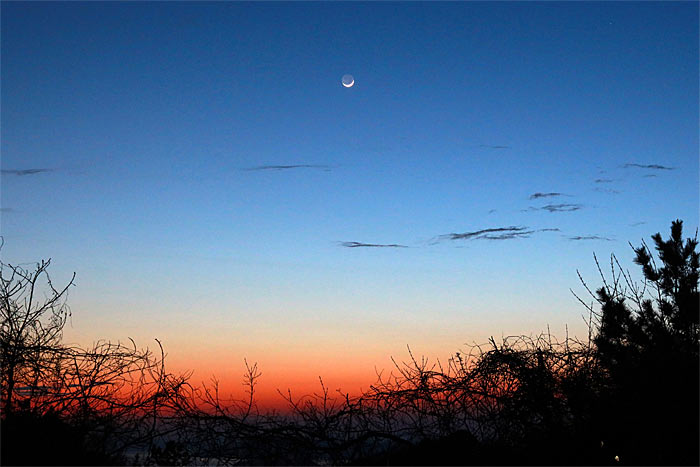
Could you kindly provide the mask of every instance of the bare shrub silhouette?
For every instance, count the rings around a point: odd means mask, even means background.
[[[17,399],[29,401],[48,389],[38,384],[44,382],[53,370],[51,363],[55,355],[62,353],[63,349],[61,345],[62,331],[69,314],[65,299],[68,289],[73,283],[75,275],[63,289],[56,290],[46,272],[51,260],[38,263],[35,270],[28,270],[15,266],[0,264],[0,315],[2,319],[0,323],[0,356],[2,384],[0,388],[3,411],[11,412]],[[50,292],[43,300],[39,299],[38,281],[44,276]]]
[[[129,448],[150,443],[163,434],[158,432],[158,418],[168,407],[173,396],[186,381],[186,376],[176,376],[166,373],[162,346],[157,355],[148,349],[139,349],[132,340],[129,346],[121,343],[98,342],[86,349],[64,344],[61,333],[71,312],[66,304],[66,294],[76,275],[62,288],[55,288],[47,271],[50,264],[48,260],[39,262],[33,270],[0,262],[0,378],[2,425],[2,459],[4,463],[40,464],[118,462]],[[53,450],[39,450],[35,448],[37,432],[48,431],[45,437],[63,439],[68,432],[72,440],[54,444]]]
[[[364,394],[331,393],[319,377],[319,392],[300,396],[279,392],[288,404],[285,412],[262,412],[256,403],[255,390],[261,375],[256,364],[245,363],[245,398],[223,396],[217,380],[194,386],[189,374],[175,375],[166,371],[164,351],[159,341],[156,353],[130,344],[99,342],[87,350],[61,343],[61,333],[69,312],[65,304],[66,288],[55,289],[46,275],[47,260],[31,271],[3,264],[2,287],[2,449],[3,463],[84,464],[131,463],[135,465],[518,465],[698,464],[698,313],[698,268],[697,238],[682,240],[682,222],[673,222],[669,241],[653,235],[660,266],[645,243],[635,249],[635,262],[642,267],[643,279],[639,284],[612,254],[607,276],[594,255],[602,284],[594,293],[578,274],[593,302],[577,297],[588,311],[588,339],[557,339],[548,332],[534,336],[515,336],[471,346],[466,353],[458,352],[444,363],[415,357],[409,347],[406,362],[395,361],[390,373],[378,372],[376,381]],[[51,456],[21,457],[36,441],[37,432],[53,441]],[[48,286],[46,300],[33,305],[38,284],[44,276]]]
[[[290,409],[288,414],[262,414],[252,408],[252,397],[247,403],[221,399],[216,385],[199,389],[193,394],[198,401],[185,407],[180,434],[190,445],[207,446],[196,455],[235,462],[271,465],[364,464],[497,464],[537,462],[562,463],[571,458],[554,444],[554,440],[577,440],[571,418],[586,411],[587,395],[595,389],[588,383],[597,363],[591,344],[569,339],[560,343],[547,333],[536,337],[511,337],[498,344],[492,339],[487,346],[474,346],[468,355],[457,354],[444,365],[414,358],[410,350],[408,363],[395,363],[394,371],[386,377],[379,373],[377,382],[364,394],[353,397],[346,393],[331,394],[320,379],[320,392],[296,398],[289,391],[284,396]],[[592,456],[579,458],[580,462],[591,463],[599,453],[591,448]]]

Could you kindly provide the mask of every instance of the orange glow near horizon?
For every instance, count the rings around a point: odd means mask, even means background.
[[[290,391],[293,400],[322,393],[321,380],[331,398],[341,397],[339,391],[354,396],[368,389],[378,379],[373,366],[353,365],[344,362],[332,363],[320,366],[312,365],[305,368],[301,365],[261,365],[258,361],[258,371],[260,376],[256,381],[254,396],[258,408],[263,411],[272,409],[283,410],[290,406],[285,399]],[[200,387],[204,385],[211,387],[214,381],[218,382],[220,395],[225,399],[245,400],[248,396],[244,375],[246,371],[243,361],[227,368],[202,361],[197,364],[184,365],[180,364],[169,366],[174,373],[192,371],[191,384]]]
[[[261,412],[270,409],[284,410],[289,406],[283,397],[289,389],[294,399],[321,393],[321,378],[331,397],[340,396],[339,390],[344,394],[359,395],[377,382],[378,372],[385,378],[396,372],[392,358],[398,363],[410,361],[407,344],[416,358],[427,357],[431,365],[439,360],[444,365],[457,351],[465,355],[474,342],[484,344],[490,335],[503,336],[502,329],[507,329],[517,335],[542,323],[530,323],[523,318],[506,326],[509,315],[490,314],[489,318],[463,320],[456,325],[445,327],[438,321],[431,324],[409,320],[390,322],[388,318],[376,319],[362,333],[352,321],[325,325],[319,330],[306,321],[286,326],[283,333],[263,326],[235,326],[221,322],[211,323],[191,318],[184,326],[176,326],[177,320],[160,324],[148,321],[129,327],[126,321],[77,320],[72,327],[66,329],[64,341],[88,348],[94,334],[106,340],[125,342],[125,335],[133,338],[139,348],[149,347],[153,351],[159,352],[154,336],[162,343],[166,356],[166,370],[173,374],[191,374],[189,381],[193,387],[211,386],[215,379],[219,384],[219,393],[222,399],[244,400],[248,397],[244,383],[245,361],[252,365],[256,364],[260,374],[255,389],[255,400]],[[553,323],[552,333],[564,336],[565,324]],[[583,335],[583,330],[569,325],[569,335]],[[569,321],[565,313],[558,318],[564,323]]]
[[[382,357],[365,352],[350,355],[314,354],[299,353],[284,355],[269,355],[257,360],[246,359],[251,366],[256,363],[260,376],[255,387],[255,400],[259,409],[263,411],[273,409],[281,411],[289,407],[284,398],[291,392],[293,400],[322,393],[321,380],[330,398],[337,398],[347,393],[351,396],[356,396],[368,390],[378,379],[378,371],[384,379],[391,373],[397,374],[389,354]],[[189,382],[196,387],[204,385],[211,387],[214,381],[218,382],[220,395],[224,399],[243,400],[247,398],[247,387],[244,382],[246,369],[243,359],[227,362],[210,358],[206,355],[200,355],[198,359],[181,356],[169,360],[167,364],[171,372],[178,373],[193,372]],[[403,354],[395,356],[395,360],[399,363],[410,359],[405,350]],[[453,354],[445,351],[440,357],[440,361],[444,364]],[[431,356],[429,362],[436,362],[437,358]]]

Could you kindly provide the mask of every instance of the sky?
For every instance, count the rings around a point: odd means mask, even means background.
[[[696,231],[699,216],[698,139],[698,2],[296,3],[186,2],[1,2],[0,113],[2,261],[27,265],[50,257],[52,280],[64,284],[76,271],[76,283],[69,296],[72,318],[64,333],[65,341],[86,345],[101,339],[153,346],[155,337],[163,341],[172,370],[194,369],[193,381],[205,381],[215,375],[230,392],[239,393],[245,358],[261,368],[260,397],[271,405],[277,389],[302,394],[317,388],[319,375],[330,389],[365,390],[380,371],[408,357],[407,349],[435,360],[490,338],[550,331],[558,337],[587,335],[583,308],[570,291],[585,294],[576,270],[594,287],[600,285],[592,253],[606,262],[612,252],[636,274],[631,247],[659,231],[667,237],[672,219],[684,219],[687,237]],[[354,87],[341,86],[344,74],[354,75]]]

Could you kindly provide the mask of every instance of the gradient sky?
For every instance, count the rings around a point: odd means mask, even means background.
[[[52,277],[59,283],[78,273],[69,301],[74,316],[65,338],[76,343],[133,338],[145,346],[162,339],[174,369],[192,368],[198,381],[215,374],[237,392],[245,358],[259,362],[263,397],[278,388],[308,390],[320,374],[331,388],[353,389],[372,383],[375,371],[407,357],[406,344],[417,354],[441,358],[491,336],[539,333],[586,335],[582,309],[568,289],[582,292],[575,269],[597,287],[593,251],[604,259],[613,252],[636,273],[630,246],[659,231],[667,235],[672,219],[683,218],[689,235],[698,227],[698,3],[334,3],[14,3],[1,3],[2,257],[8,263],[29,263],[52,257]],[[356,77],[352,89],[340,85],[346,72]],[[536,193],[560,194],[529,199]]]

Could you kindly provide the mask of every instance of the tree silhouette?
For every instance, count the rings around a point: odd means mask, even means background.
[[[698,390],[699,362],[698,357],[700,304],[698,293],[698,237],[682,240],[682,220],[672,222],[670,239],[664,241],[659,233],[652,236],[660,263],[659,267],[647,243],[634,248],[636,263],[642,267],[644,281],[642,285],[635,284],[613,256],[611,260],[612,281],[607,282],[595,292],[600,305],[598,332],[594,339],[605,380],[605,388],[597,405],[599,428],[606,438],[619,449],[621,459],[638,464],[698,464]]]
[[[165,369],[165,354],[159,342],[160,356],[147,349],[139,349],[132,340],[131,345],[99,341],[87,349],[62,343],[63,329],[71,312],[65,303],[67,292],[73,283],[75,273],[64,287],[55,288],[47,271],[51,260],[42,260],[33,270],[0,262],[0,413],[2,417],[2,462],[6,464],[98,464],[118,462],[127,450],[139,446],[153,448],[154,442],[160,435],[158,422],[181,395],[188,376],[168,374]],[[37,449],[38,437],[44,440],[44,449]]]
[[[682,221],[674,221],[669,240],[653,234],[656,255],[645,243],[633,248],[644,279],[638,284],[611,254],[610,274],[607,278],[594,254],[603,285],[594,292],[580,279],[599,307],[584,304],[590,312],[588,341],[567,337],[560,342],[548,332],[537,336],[512,336],[458,353],[444,363],[415,358],[409,347],[409,361],[397,363],[388,375],[378,372],[377,381],[361,394],[331,393],[319,377],[321,391],[299,397],[281,393],[288,403],[287,413],[261,413],[255,400],[255,387],[261,375],[256,365],[247,365],[243,378],[247,393],[244,400],[222,397],[217,380],[194,387],[185,375],[175,376],[165,370],[165,353],[159,343],[160,354],[132,345],[99,341],[88,349],[63,344],[60,337],[69,312],[64,300],[68,286],[55,290],[46,272],[49,260],[30,271],[1,263],[0,311],[2,443],[2,461],[7,464],[99,464],[116,463],[232,465],[381,465],[672,464],[698,465],[699,315],[697,238],[682,240]],[[36,449],[37,436],[43,440],[44,449]],[[36,302],[42,282],[44,299]]]
[[[697,235],[692,239],[688,238],[684,245],[682,235],[682,221],[677,220],[672,223],[670,239],[664,241],[659,233],[652,236],[663,267],[657,268],[646,244],[634,249],[636,256],[635,262],[641,266],[645,277],[653,285],[657,292],[658,313],[653,309],[651,299],[644,302],[644,311],[637,319],[637,325],[642,331],[649,330],[652,335],[662,330],[669,334],[677,336],[683,344],[698,344],[698,325],[700,317],[698,287],[698,272],[700,267],[699,254],[695,250],[698,244]]]
[[[47,390],[44,383],[56,357],[63,350],[61,343],[63,329],[70,312],[65,302],[68,289],[73,284],[75,273],[64,288],[55,289],[47,271],[51,261],[40,261],[33,270],[0,263],[0,374],[1,408],[3,413],[11,413],[18,398],[24,402]],[[44,277],[49,292],[44,294],[43,301],[39,298],[43,292],[40,281]]]

